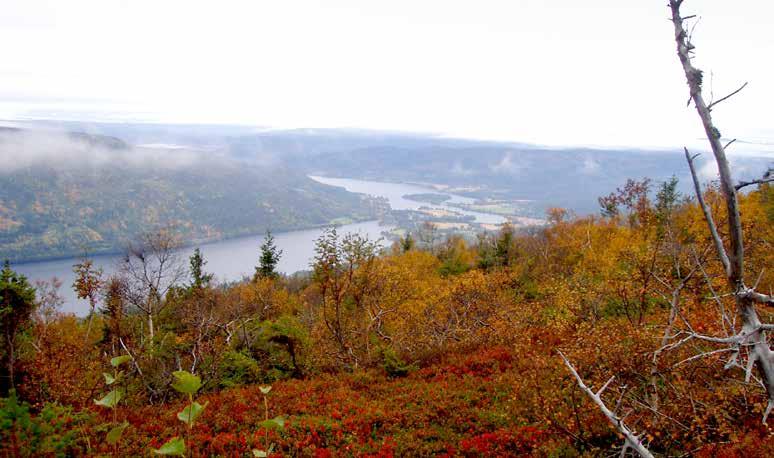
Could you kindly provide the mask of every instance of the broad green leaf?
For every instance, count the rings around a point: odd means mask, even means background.
[[[110,408],[114,408],[119,402],[122,397],[122,391],[118,389],[111,391],[101,399],[98,400],[94,400],[95,404],[106,407]]]
[[[103,373],[104,378],[107,385],[112,385],[116,380],[114,376],[110,374],[106,373]]]
[[[185,452],[185,443],[183,439],[179,437],[173,437],[159,448],[153,450],[154,453],[160,455],[169,455],[184,456]]]
[[[268,429],[283,429],[285,424],[285,420],[283,416],[278,416],[274,418],[260,422],[258,426]]]
[[[190,404],[177,414],[178,419],[185,423],[190,427],[192,426],[195,421],[201,414],[208,404],[207,401],[203,406],[197,402],[192,402],[194,403]]]
[[[110,361],[110,363],[113,367],[117,367],[131,360],[132,359],[130,355],[123,355],[112,358]]]
[[[117,443],[120,439],[125,429],[130,425],[125,420],[122,424],[111,429],[108,433],[106,439],[109,444],[113,445]]]
[[[267,394],[271,391],[272,387],[273,386],[260,386],[259,388],[262,394],[266,395]]]
[[[172,385],[173,388],[179,392],[187,394],[193,394],[197,392],[201,386],[201,378],[186,371],[176,371],[172,373],[176,380]]]

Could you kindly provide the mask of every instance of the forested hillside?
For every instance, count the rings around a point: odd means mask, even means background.
[[[3,130],[0,134],[0,148],[11,156],[19,155],[18,162],[0,166],[0,259],[27,260],[95,253],[121,251],[132,238],[148,228],[171,226],[189,243],[264,232],[268,229],[279,231],[321,226],[339,218],[358,220],[374,218],[376,213],[374,205],[363,197],[314,182],[301,173],[280,165],[246,164],[212,153],[131,147],[117,138],[82,134],[54,134],[43,131]]]

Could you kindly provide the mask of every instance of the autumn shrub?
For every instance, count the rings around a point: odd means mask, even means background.
[[[307,355],[310,343],[309,333],[295,316],[287,315],[282,315],[274,319],[261,322],[257,334],[257,348],[263,355],[262,359],[266,373],[263,380],[268,383],[292,376],[301,376],[307,369]]]
[[[386,373],[390,377],[404,377],[412,370],[416,369],[416,365],[406,363],[395,351],[395,350],[389,347],[381,348],[382,366]]]
[[[45,326],[40,325],[28,342],[29,348],[22,361],[21,368],[23,383],[19,384],[18,393],[22,398],[36,405],[40,406],[47,402],[56,402],[78,408],[91,403],[92,398],[100,388],[102,381],[102,362],[97,348],[85,339],[85,328],[74,315],[65,315]]]
[[[461,440],[459,449],[465,456],[479,456],[483,455],[494,456],[520,456],[527,455],[539,445],[545,435],[545,431],[534,427],[523,427],[512,431],[506,430],[496,430],[492,432],[482,433],[468,439]]]
[[[699,458],[761,458],[774,456],[774,438],[771,433],[759,425],[752,426],[748,432],[735,440],[731,442],[705,445],[698,450],[695,455]]]
[[[224,352],[220,361],[219,376],[219,383],[221,387],[227,388],[257,383],[262,380],[262,370],[260,365],[256,360],[240,351],[230,350]]]
[[[72,407],[64,407],[58,404],[46,403],[40,411],[33,415],[30,403],[19,401],[15,392],[11,392],[11,397],[0,399],[0,453],[4,456],[32,457],[41,456],[62,456],[75,455],[88,448],[89,440],[83,433],[80,425],[91,420],[92,416],[87,412],[80,412],[76,413]]]

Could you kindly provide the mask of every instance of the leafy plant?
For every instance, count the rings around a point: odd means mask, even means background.
[[[183,439],[179,437],[174,437],[169,440],[159,448],[153,450],[155,454],[161,455],[174,456],[185,456],[185,443]]]
[[[263,396],[264,404],[264,420],[258,425],[264,429],[265,435],[265,445],[266,449],[264,450],[253,449],[252,452],[254,457],[267,457],[274,451],[274,444],[269,444],[268,434],[270,429],[284,429],[285,421],[282,416],[278,416],[272,419],[269,419],[268,406],[268,395],[272,388],[272,386],[268,385],[266,386],[260,386],[259,389]]]
[[[201,404],[193,400],[193,395],[197,393],[202,385],[200,377],[185,371],[177,371],[173,373],[175,380],[172,384],[172,388],[181,393],[188,396],[189,404],[177,413],[177,418],[187,426],[188,443],[190,443],[190,438],[193,425],[197,418],[202,414],[208,403]],[[184,456],[186,451],[185,441],[181,438],[176,436],[169,440],[159,448],[152,451],[156,454],[161,455]]]
[[[125,392],[120,388],[116,387],[100,399],[93,400],[95,404],[112,410],[113,418],[112,424],[113,426],[108,432],[106,436],[106,442],[114,447],[114,451],[117,455],[118,449],[118,444],[124,431],[129,425],[127,421],[117,424],[117,407]],[[117,385],[124,375],[124,372],[118,368],[132,359],[131,355],[121,355],[111,359],[110,363],[113,368],[113,373],[103,373],[105,384],[109,387]]]

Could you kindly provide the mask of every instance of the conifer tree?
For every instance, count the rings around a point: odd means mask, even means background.
[[[3,268],[0,272],[0,323],[3,333],[3,347],[2,351],[3,371],[0,381],[0,396],[7,396],[9,391],[15,388],[15,378],[14,369],[16,364],[17,336],[29,321],[35,306],[35,290],[29,283],[25,276],[17,273],[11,269],[9,261],[5,261]]]
[[[270,231],[267,232],[264,242],[261,246],[261,254],[259,260],[259,265],[256,267],[255,278],[274,278],[278,276],[276,269],[283,251],[278,248],[274,242],[274,238]]]
[[[190,288],[193,289],[199,289],[208,286],[213,277],[213,274],[204,272],[204,266],[208,263],[204,259],[199,248],[196,248],[193,255],[189,258],[192,281]]]
[[[407,232],[405,236],[400,238],[400,244],[401,252],[405,253],[414,249],[415,245],[415,241],[410,232]]]

